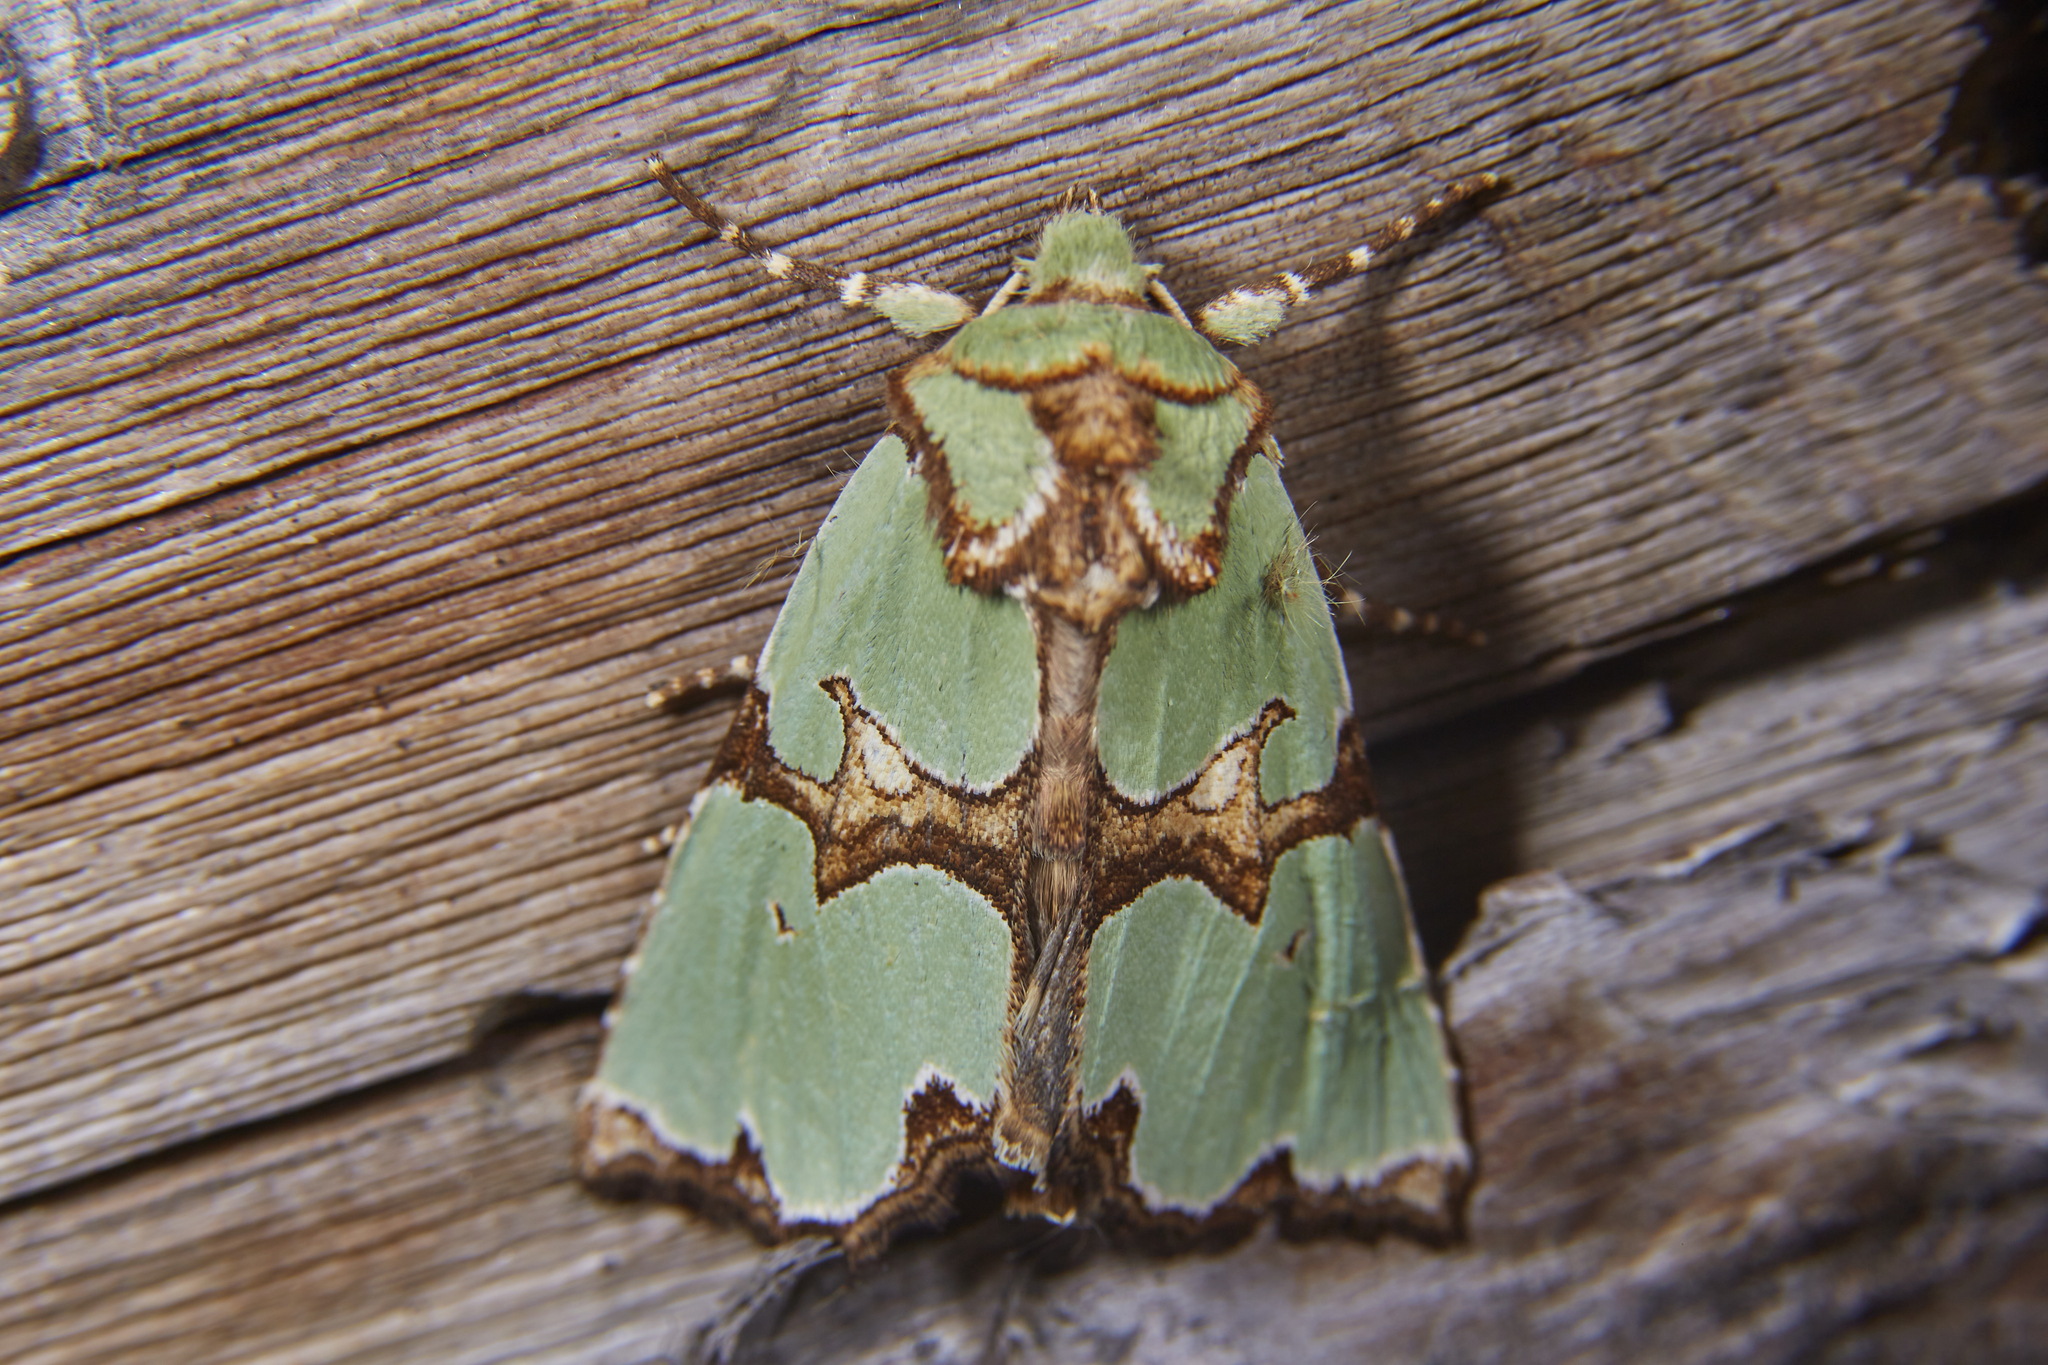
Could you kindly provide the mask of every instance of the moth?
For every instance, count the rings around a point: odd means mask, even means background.
[[[1454,1062],[1419,952],[1394,851],[1377,812],[1329,605],[1280,471],[1268,399],[1218,348],[1266,338],[1294,305],[1495,188],[1494,176],[1466,180],[1350,252],[1184,313],[1117,219],[1090,206],[1064,206],[985,308],[920,283],[828,268],[761,246],[650,157],[649,171],[686,210],[775,278],[830,292],[912,336],[953,335],[888,380],[889,430],[859,464],[808,550],[672,861],[578,1111],[584,1177],[609,1193],[658,1195],[734,1216],[767,1239],[829,1235],[857,1260],[968,1205],[1097,1226],[1159,1244],[1230,1240],[1275,1213],[1286,1232],[1448,1225],[1471,1162],[1459,1120]]]

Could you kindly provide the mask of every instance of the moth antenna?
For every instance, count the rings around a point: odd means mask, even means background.
[[[1391,221],[1360,245],[1340,256],[1329,258],[1297,271],[1284,271],[1263,285],[1233,289],[1203,307],[1196,316],[1196,328],[1214,340],[1248,345],[1264,339],[1282,324],[1287,308],[1308,302],[1314,292],[1366,271],[1383,255],[1414,237],[1443,229],[1465,219],[1508,183],[1502,176],[1483,174],[1457,182],[1410,214]]]
[[[850,271],[799,259],[759,243],[749,232],[685,186],[658,153],[646,157],[647,169],[667,193],[729,246],[753,258],[773,279],[792,281],[804,287],[835,294],[846,307],[871,309],[905,335],[921,337],[956,328],[976,316],[974,306],[961,296],[914,281],[872,275],[864,271]]]

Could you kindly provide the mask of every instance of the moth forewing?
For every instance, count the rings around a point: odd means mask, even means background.
[[[1269,1211],[1299,1229],[1393,1221],[1447,1227],[1467,1166],[1450,1055],[1370,785],[1330,612],[1276,464],[1267,399],[1210,340],[1255,340],[1314,287],[1364,267],[1367,249],[1212,303],[1191,327],[1115,219],[1092,209],[1061,211],[987,312],[926,286],[806,263],[760,245],[655,164],[658,179],[698,218],[776,277],[824,289],[912,334],[959,330],[889,381],[890,431],[859,466],[806,555],[669,875],[581,1107],[584,1174],[605,1189],[650,1191],[732,1213],[769,1238],[821,1232],[867,1256],[904,1228],[946,1221],[963,1186],[977,1184],[1018,1214],[1084,1218],[1168,1243],[1244,1233]]]

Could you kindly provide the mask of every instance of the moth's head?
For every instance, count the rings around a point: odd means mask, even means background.
[[[1050,301],[1062,297],[1076,297],[1098,302],[1139,302],[1144,298],[1152,269],[1138,263],[1129,235],[1114,217],[1090,209],[1062,212],[1043,230],[1034,259],[1025,263],[1029,281],[1028,297],[1035,301]]]

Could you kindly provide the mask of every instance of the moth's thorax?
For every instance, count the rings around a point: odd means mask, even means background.
[[[891,377],[892,414],[930,490],[931,514],[951,579],[982,590],[1024,596],[1094,631],[1162,596],[1198,594],[1214,582],[1221,560],[1229,507],[1252,453],[1264,441],[1267,401],[1227,358],[1186,325],[1138,300],[1113,304],[1064,294],[1055,301],[1015,303],[968,323],[948,344]],[[1144,280],[1120,227],[1100,214],[1068,214],[1046,231],[1039,267],[1061,262],[1055,293],[1082,280]]]

